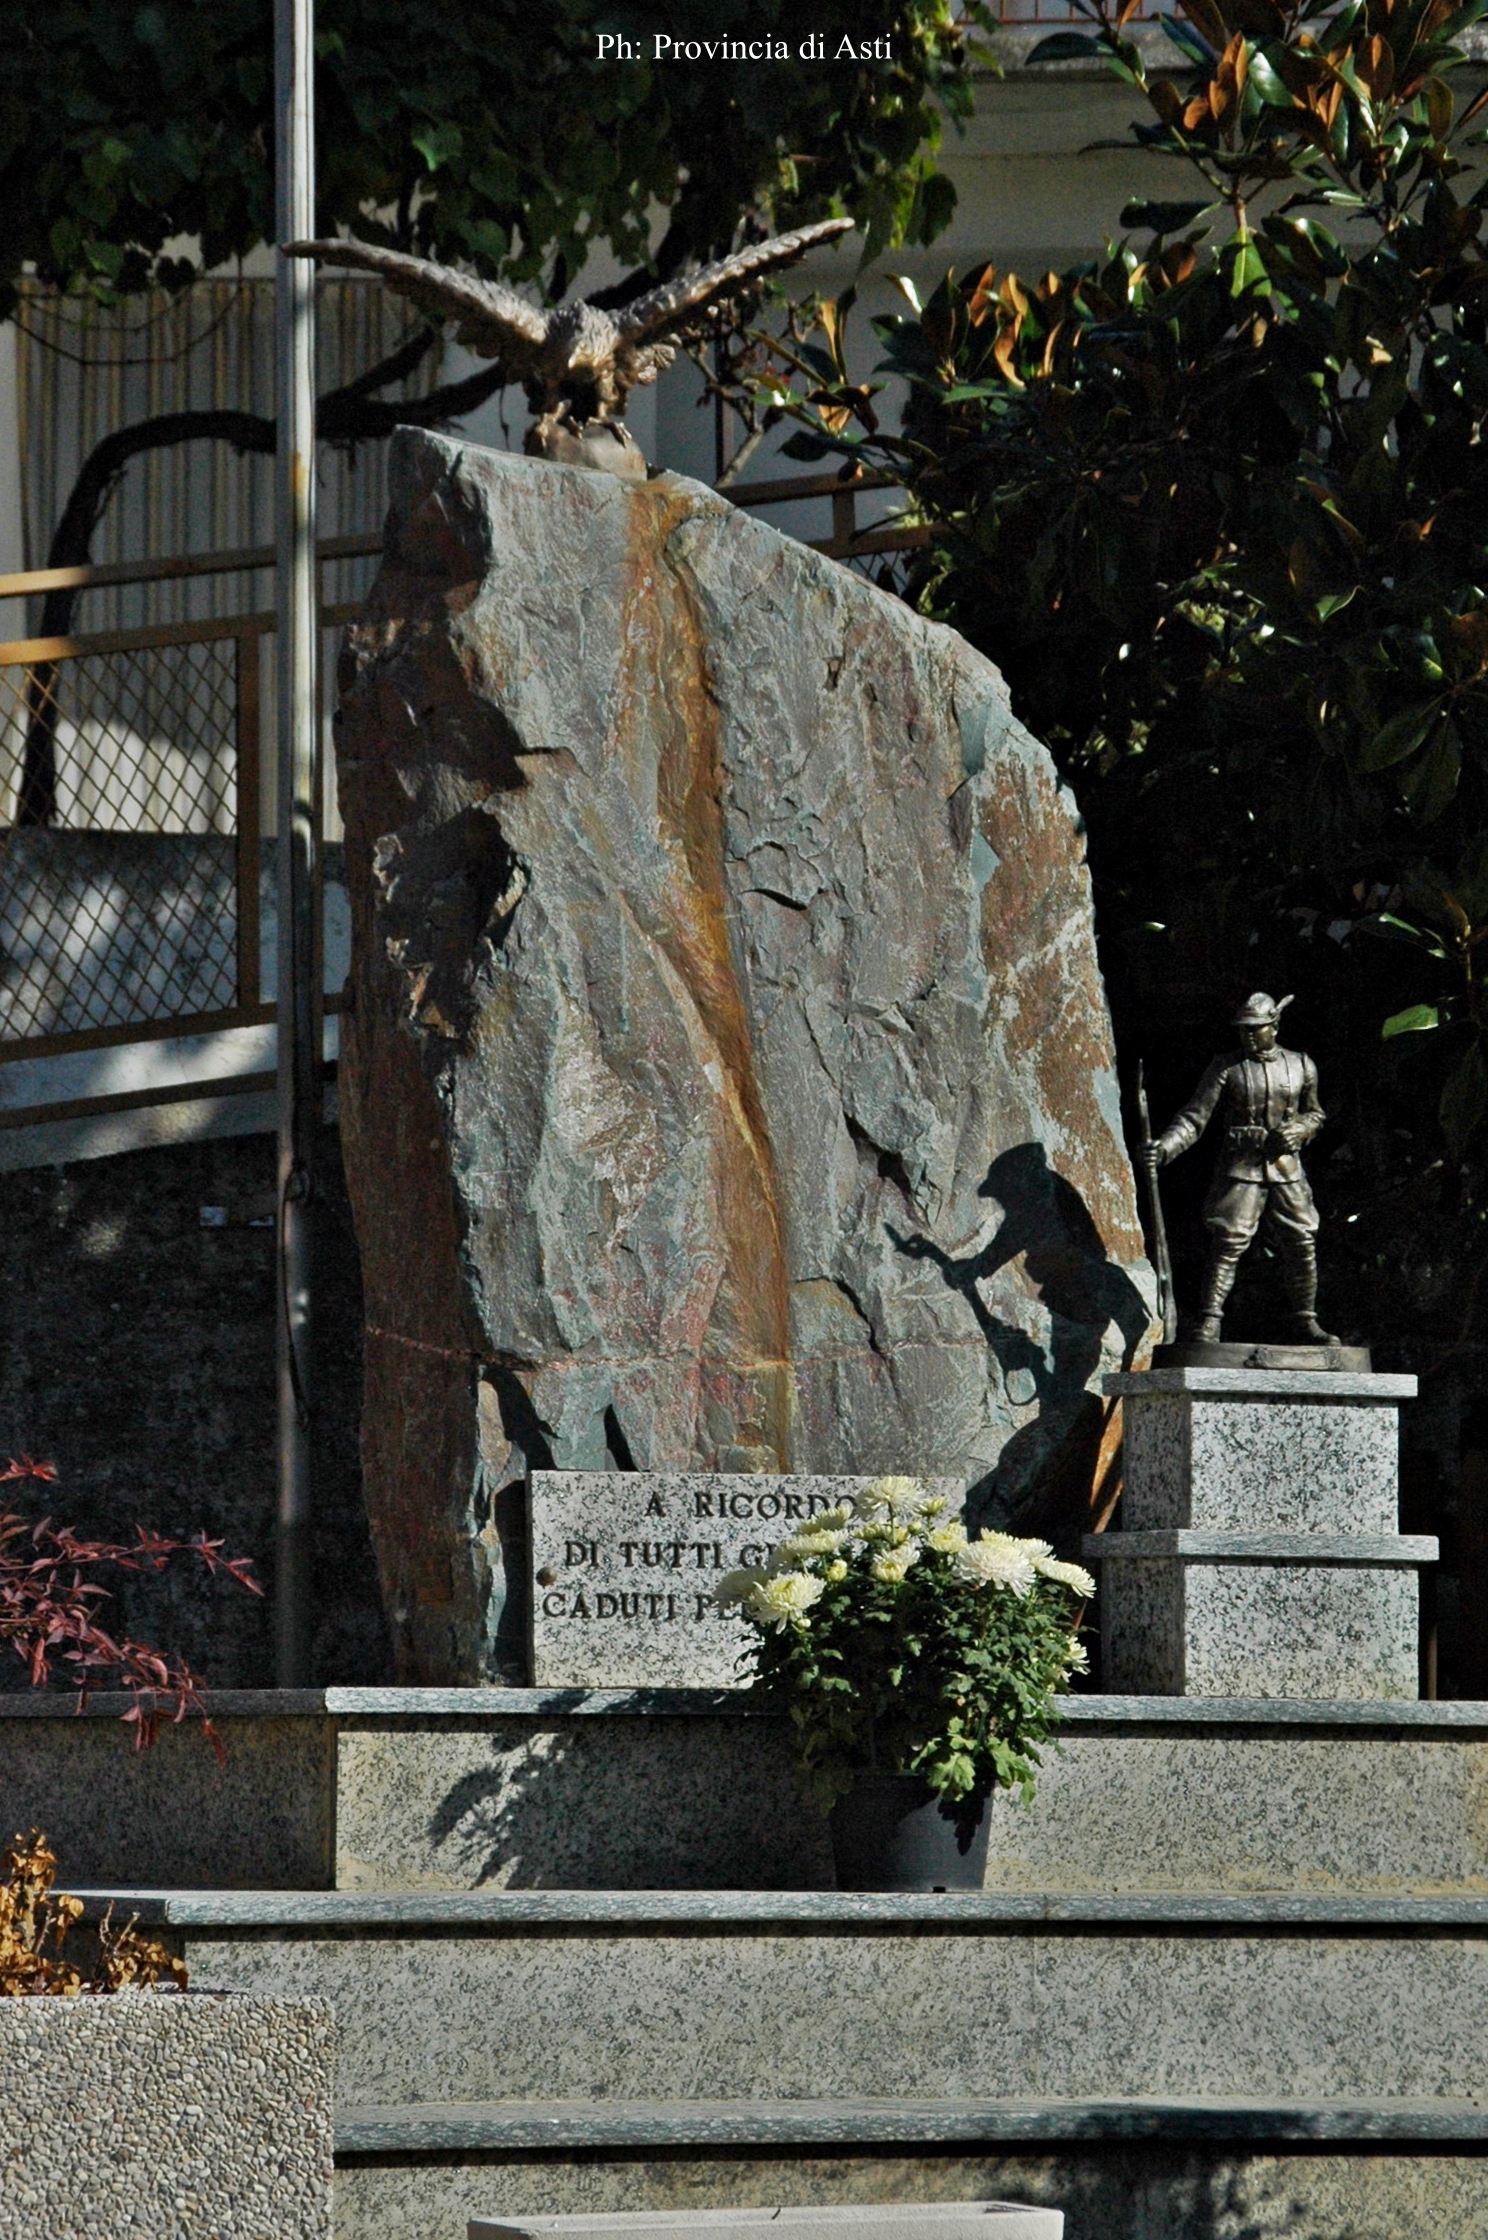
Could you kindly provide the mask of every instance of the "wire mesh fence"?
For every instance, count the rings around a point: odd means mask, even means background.
[[[8,783],[0,797],[0,822],[157,833],[230,833],[234,827],[235,639],[189,643],[120,647],[32,665],[9,664],[0,670],[0,722],[13,745],[6,759]]]
[[[220,625],[166,625],[71,640],[30,640],[0,647],[0,940],[0,1052],[25,1055],[118,1038],[165,1022],[229,1024],[260,1018],[259,663],[266,618],[241,617]]]

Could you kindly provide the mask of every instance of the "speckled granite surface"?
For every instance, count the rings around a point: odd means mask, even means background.
[[[1100,1560],[1103,1678],[1114,1690],[1188,1695],[1407,1700],[1418,1694],[1418,1561],[1436,1559],[1435,1543],[1398,1539],[1398,1401],[1414,1392],[1413,1378],[1370,1374],[1167,1369],[1106,1380],[1123,1404],[1125,1473],[1120,1532],[1086,1540],[1086,1558]]]
[[[795,1790],[786,1724],[741,1693],[349,1690],[319,1692],[290,1714],[277,1694],[213,1700],[229,1753],[220,1775],[194,1732],[167,1730],[156,1753],[138,1761],[117,1723],[118,1699],[95,1698],[81,1720],[67,1699],[9,1699],[0,1718],[0,1829],[48,1826],[73,1882],[137,1886],[327,1887],[334,1878],[348,1890],[827,1888],[832,1881],[823,1825]],[[988,1887],[1018,1891],[1439,1890],[1488,1888],[1488,1705],[1132,1697],[1073,1697],[1029,1811],[1004,1794],[994,1803]]]
[[[1174,1371],[1152,1389],[1136,1375],[1110,1381],[1122,1385],[1125,1464],[1122,1528],[1133,1530],[1188,1526],[1211,1529],[1391,1533],[1398,1529],[1398,1392],[1401,1378],[1298,1376],[1297,1381],[1324,1390],[1293,1393],[1289,1375],[1241,1379],[1243,1390],[1214,1392],[1194,1381],[1206,1372]],[[1281,1388],[1272,1394],[1251,1389],[1261,1383]],[[1335,1397],[1334,1385],[1349,1387],[1349,1397]],[[1383,1394],[1352,1390],[1385,1386]]]
[[[0,1697],[0,1841],[34,1825],[46,1830],[65,1876],[79,1882],[224,1883],[239,1887],[317,1887],[332,1880],[334,1733],[329,1721],[305,1716],[217,1716],[227,1758],[219,1769],[195,1721],[163,1726],[155,1748],[141,1756],[108,1699],[93,1699],[99,1716],[72,1717],[75,1697],[43,1699],[56,1716],[39,1715],[42,1705]]]
[[[957,1926],[712,1925],[484,1934],[474,1925],[421,1935],[388,1927],[371,1934],[180,1931],[199,1982],[333,2000],[338,2022],[338,2092],[347,2104],[542,2098],[1104,2095],[1128,2092],[1471,2098],[1488,2070],[1488,1927],[1412,1926],[1408,1908],[1384,1934],[1388,1916],[1312,1924],[1191,1916],[1178,1903],[1141,1921]]]
[[[0,2144],[0,2236],[8,2240],[117,2240],[328,2240],[331,2232],[333,2021],[325,2004],[139,1993],[101,1997],[0,2000],[0,2086],[5,2112]]]
[[[337,1882],[341,1888],[584,1888],[831,1887],[832,1870],[824,1818],[803,1801],[795,1785],[789,1735],[783,1721],[654,1717],[631,1719],[558,1718],[534,1734],[529,1723],[493,1721],[482,1728],[342,1732],[338,1746]]]
[[[1418,1694],[1418,1575],[1413,1565],[1367,1567],[1267,1561],[1208,1563],[1179,1556],[1101,1563],[1101,1598],[1105,1668],[1114,1688],[1133,1691],[1221,1697],[1246,1696],[1413,1700]]]
[[[790,1533],[871,1483],[869,1477],[594,1470],[534,1470],[529,1481],[530,1675],[538,1686],[614,1688],[628,1686],[726,1687],[748,1684],[739,1667],[753,1636],[741,1618],[719,1612],[714,1590],[736,1568],[763,1564]],[[950,1508],[961,1509],[965,1479],[931,1480]]]
[[[337,2160],[373,2154],[514,2153],[530,2150],[670,2153],[696,2148],[836,2149],[896,2145],[934,2149],[1154,2140],[1263,2147],[1380,2144],[1481,2148],[1488,2140],[1488,2110],[1481,2102],[1444,2099],[1382,2101],[1134,2095],[1092,2100],[1021,2095],[1015,2098],[796,2100],[743,2100],[435,2103],[347,2108],[336,2117]]]

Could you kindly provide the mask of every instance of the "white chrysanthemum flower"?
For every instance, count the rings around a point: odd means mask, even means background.
[[[1047,1556],[1034,1557],[1034,1569],[1042,1576],[1067,1587],[1083,1600],[1091,1600],[1097,1591],[1092,1575],[1079,1565]]]
[[[1089,1670],[1089,1657],[1085,1644],[1077,1637],[1071,1636],[1063,1668],[1066,1673],[1078,1672],[1086,1674]]]
[[[751,1592],[766,1580],[767,1572],[758,1566],[732,1570],[721,1580],[715,1590],[714,1598],[720,1610],[726,1612],[744,1603]]]
[[[909,1570],[918,1559],[920,1551],[917,1545],[906,1539],[901,1544],[888,1549],[873,1561],[871,1568],[873,1577],[883,1584],[902,1584]]]
[[[793,1535],[776,1549],[771,1566],[773,1570],[795,1569],[812,1558],[835,1555],[847,1535],[841,1529],[824,1529],[813,1523]]]
[[[952,1561],[959,1575],[974,1584],[1003,1587],[1021,1598],[1026,1597],[1033,1587],[1036,1576],[1033,1552],[1044,1544],[1020,1539],[1004,1533],[984,1532],[978,1539],[955,1551]]]
[[[926,1501],[932,1499],[924,1482],[911,1477],[889,1475],[874,1480],[856,1497],[855,1508],[858,1515],[878,1520],[885,1518],[896,1521],[912,1522],[924,1513]]]
[[[832,1583],[839,1583],[848,1576],[848,1563],[838,1558],[827,1565],[824,1576],[826,1580]]]
[[[786,1573],[761,1580],[750,1589],[744,1601],[745,1614],[759,1624],[781,1630],[787,1625],[799,1621],[825,1591],[823,1581],[806,1573]]]
[[[840,1530],[849,1527],[852,1523],[855,1511],[851,1500],[843,1500],[811,1519],[807,1528],[811,1530]]]
[[[950,1554],[967,1544],[968,1536],[963,1522],[957,1517],[937,1526],[925,1535],[925,1545],[936,1552]]]

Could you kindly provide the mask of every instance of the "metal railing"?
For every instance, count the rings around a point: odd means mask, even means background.
[[[276,626],[271,611],[0,643],[0,1067],[273,1025],[276,1017],[265,923],[276,912],[276,851],[264,819],[265,656]],[[0,1110],[0,1130],[271,1090],[273,1071],[232,1069],[230,1045],[214,1071],[103,1094],[6,1098]],[[255,548],[186,559],[35,571],[0,577],[0,598],[29,598],[53,589],[231,573],[272,564],[272,553]],[[322,561],[376,556],[379,536],[327,539]],[[323,606],[323,626],[334,629],[357,609]]]
[[[722,493],[736,505],[749,509],[797,503],[804,500],[830,498],[832,509],[832,535],[825,539],[807,539],[810,548],[843,562],[913,550],[929,542],[932,533],[928,527],[887,522],[860,529],[857,524],[857,503],[864,494],[903,487],[889,474],[859,472],[846,477],[840,472],[724,486]]]

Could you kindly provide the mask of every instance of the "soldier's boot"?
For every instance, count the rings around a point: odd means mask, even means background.
[[[1285,1290],[1295,1339],[1303,1343],[1333,1345],[1340,1341],[1320,1325],[1316,1313],[1317,1275],[1315,1241],[1308,1235],[1295,1250],[1295,1256],[1286,1266],[1284,1277]]]
[[[1207,1267],[1198,1315],[1193,1326],[1189,1342],[1199,1344],[1214,1344],[1220,1341],[1224,1305],[1232,1288],[1238,1264],[1239,1252],[1232,1255],[1222,1249],[1213,1255]]]

